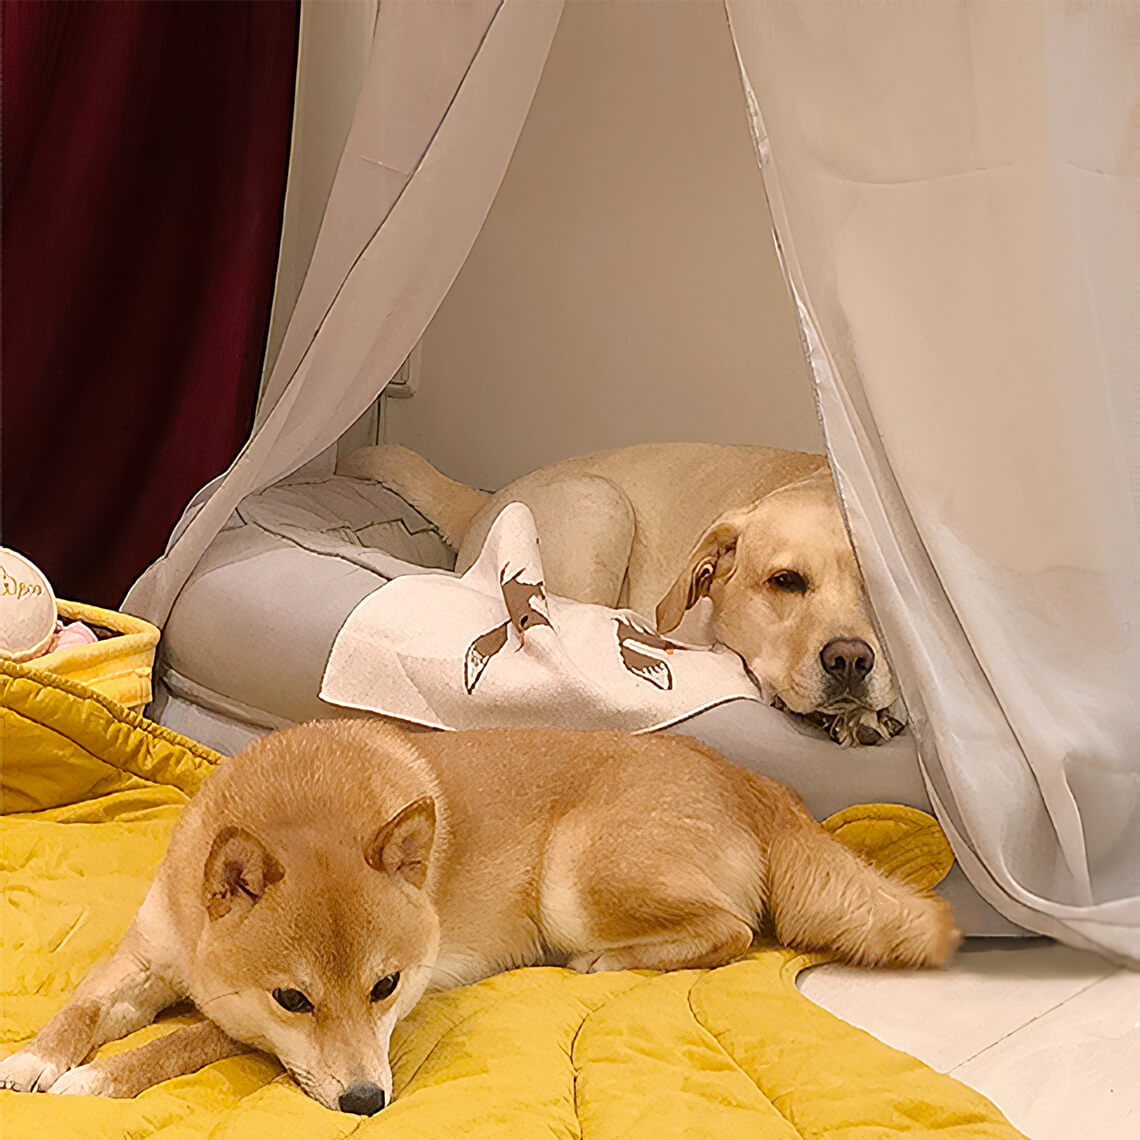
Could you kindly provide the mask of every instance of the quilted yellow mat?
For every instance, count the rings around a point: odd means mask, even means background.
[[[110,1137],[248,1140],[325,1140],[352,1135],[397,1140],[584,1138],[709,1138],[870,1140],[899,1134],[978,1140],[1019,1136],[985,1098],[821,1010],[795,991],[794,974],[813,959],[763,946],[739,963],[713,971],[633,972],[580,976],[559,969],[524,969],[426,1000],[398,1030],[393,1043],[396,1100],[375,1118],[357,1118],[326,1110],[302,1094],[271,1059],[256,1054],[229,1059],[126,1100],[0,1092],[3,1140],[96,1140]],[[2,859],[4,902],[0,1052],[8,1053],[46,1022],[93,960],[115,944],[140,902],[178,812],[219,757],[75,683],[0,661],[4,809]],[[840,837],[919,882],[936,882],[949,866],[945,841],[931,819],[908,809],[872,805],[851,809],[830,822]],[[171,1016],[106,1051],[132,1047],[195,1016]]]

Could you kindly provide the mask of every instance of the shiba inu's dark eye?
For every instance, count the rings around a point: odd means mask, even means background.
[[[279,988],[272,991],[272,996],[282,1008],[293,1013],[308,1013],[313,1011],[314,1007],[311,1001],[301,991],[294,989],[283,989]]]
[[[370,996],[372,1002],[382,1001],[389,997],[395,991],[401,975],[396,972],[380,978],[372,988]]]
[[[772,575],[768,580],[770,584],[783,591],[800,594],[805,593],[807,589],[807,582],[802,575],[795,571],[785,570]]]

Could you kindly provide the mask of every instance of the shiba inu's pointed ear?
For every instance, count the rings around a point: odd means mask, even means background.
[[[435,834],[436,812],[434,801],[431,797],[424,797],[408,805],[381,827],[374,837],[366,846],[365,857],[369,865],[394,877],[402,879],[417,888],[422,887],[426,879],[430,854]]]
[[[203,900],[210,918],[214,920],[236,911],[245,912],[252,908],[268,888],[284,877],[284,869],[257,838],[241,828],[225,827],[217,834],[205,864],[203,884]]]
[[[740,533],[740,511],[723,517],[706,532],[690,556],[686,566],[657,607],[655,616],[659,633],[667,633],[679,625],[686,611],[696,605],[700,598],[708,595],[714,580],[729,573],[734,562],[735,550]]]

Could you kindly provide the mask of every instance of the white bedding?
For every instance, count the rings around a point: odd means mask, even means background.
[[[400,718],[436,728],[521,727],[548,725],[641,732],[666,727],[697,712],[734,699],[761,699],[737,656],[729,650],[689,646],[660,636],[639,615],[546,594],[534,518],[525,504],[511,503],[497,516],[476,562],[462,575],[427,573],[400,577],[378,588],[355,607],[336,637],[319,694],[328,703]]]

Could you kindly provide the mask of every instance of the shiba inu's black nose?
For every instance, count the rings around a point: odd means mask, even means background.
[[[358,1115],[372,1116],[385,1106],[386,1099],[383,1089],[374,1084],[358,1084],[352,1086],[339,1096],[338,1105],[341,1111]]]

